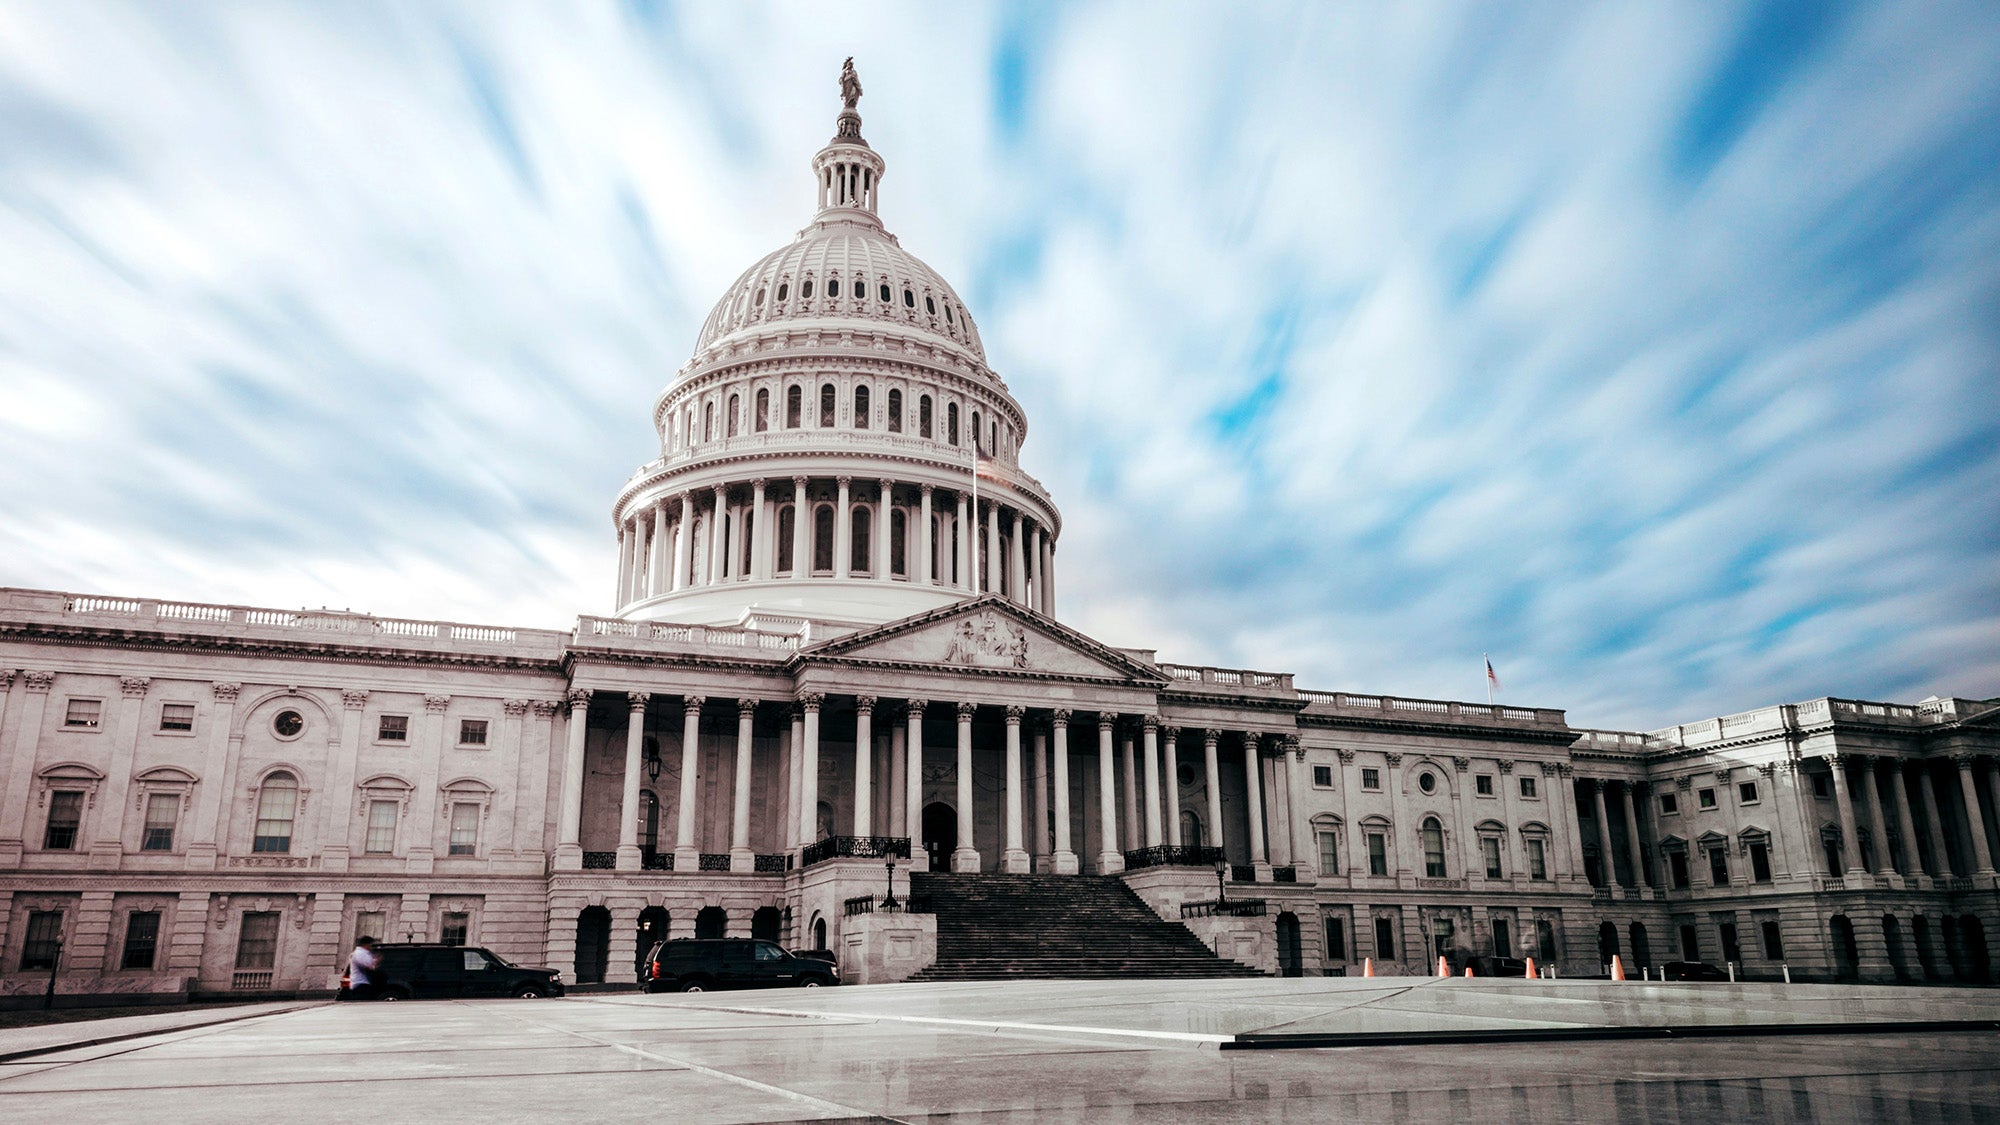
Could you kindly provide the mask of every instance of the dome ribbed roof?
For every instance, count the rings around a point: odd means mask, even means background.
[[[938,273],[899,245],[894,237],[871,223],[836,221],[817,222],[788,245],[762,258],[734,281],[704,323],[695,348],[698,354],[735,333],[810,321],[819,327],[874,332],[890,325],[924,334],[966,353],[983,366],[985,357],[978,333],[960,298]]]

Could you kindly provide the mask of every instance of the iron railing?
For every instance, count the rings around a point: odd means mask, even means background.
[[[1224,858],[1222,848],[1186,845],[1161,845],[1124,852],[1126,871],[1161,866],[1192,866],[1212,868]]]
[[[700,853],[699,858],[698,870],[704,872],[728,872],[731,868],[731,858],[729,853]]]
[[[830,836],[808,845],[801,851],[801,867],[810,866],[826,860],[841,857],[888,859],[893,858],[908,859],[911,854],[910,840],[906,837]]]
[[[759,854],[755,856],[753,870],[757,872],[774,872],[781,873],[790,869],[792,857],[789,853],[780,853],[776,854]]]
[[[585,851],[582,856],[582,869],[587,870],[615,870],[617,853],[613,851]]]
[[[1181,905],[1181,918],[1190,918],[1223,916],[1234,917],[1253,917],[1266,915],[1266,902],[1260,899],[1187,902]]]
[[[675,855],[671,852],[658,852],[650,851],[642,851],[641,862],[642,870],[653,871],[673,871],[675,867]]]
[[[897,900],[892,907],[870,895],[863,895],[844,900],[844,915],[848,917],[879,912],[898,912],[920,914],[930,914],[935,912],[931,895],[910,896]]]
[[[1232,864],[1230,870],[1230,877],[1232,881],[1241,882],[1256,882],[1256,874],[1254,865]]]
[[[1293,865],[1273,867],[1273,883],[1294,883],[1298,882],[1297,873],[1297,867]]]

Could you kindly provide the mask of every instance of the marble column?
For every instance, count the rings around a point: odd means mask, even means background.
[[[1033,731],[1030,747],[1032,757],[1029,769],[1032,787],[1031,819],[1029,832],[1031,868],[1040,873],[1047,873],[1050,867],[1051,843],[1049,833],[1050,811],[1050,785],[1047,730],[1038,723]]]
[[[1044,588],[1044,531],[1039,522],[1033,526],[1030,547],[1033,573],[1031,579],[1029,604],[1035,611],[1047,615]]]
[[[1210,845],[1220,850],[1224,849],[1226,837],[1223,831],[1220,797],[1218,752],[1219,730],[1210,728],[1203,730],[1204,760],[1208,822],[1206,828]]]
[[[1936,797],[1936,778],[1929,761],[1919,759],[1916,763],[1918,776],[1916,786],[1925,815],[1927,834],[1931,847],[1932,860],[1930,874],[1936,878],[1947,878],[1954,874],[1942,813]]]
[[[859,696],[856,700],[856,727],[853,781],[854,793],[852,827],[852,835],[859,837],[875,835],[872,829],[872,760],[874,747],[873,714],[877,699],[872,696]]]
[[[890,748],[886,775],[883,781],[886,807],[881,836],[893,837],[902,836],[907,817],[904,786],[907,773],[907,741],[904,729],[891,724],[888,731]]]
[[[753,480],[751,531],[751,563],[747,576],[753,580],[765,580],[770,579],[774,565],[774,552],[771,548],[771,535],[767,507],[767,481],[763,477]]]
[[[616,860],[617,870],[636,871],[641,868],[641,853],[638,842],[639,832],[639,809],[643,768],[643,742],[646,711],[651,695],[641,692],[628,693],[628,714],[624,765],[621,793],[621,815]]]
[[[934,582],[935,562],[934,533],[932,507],[933,485],[923,483],[920,487],[920,504],[917,566],[912,569],[919,583],[928,586]]]
[[[1023,778],[1021,756],[1021,722],[1025,712],[1021,706],[1007,706],[1005,711],[1005,847],[1002,860],[1003,870],[1009,873],[1027,873],[1030,869],[1029,857],[1024,847],[1023,816]]]
[[[1124,870],[1124,861],[1118,845],[1119,837],[1113,750],[1115,715],[1101,712],[1098,719],[1099,740],[1098,762],[1099,766],[1100,832],[1101,850],[1098,857],[1097,868],[1099,874],[1112,874]]]
[[[1632,881],[1631,885],[1636,891],[1642,888],[1650,881],[1646,876],[1643,844],[1639,824],[1639,805],[1636,789],[1637,783],[1628,779],[1622,786],[1624,792],[1628,851]]]
[[[973,740],[972,723],[977,704],[961,701],[956,704],[957,723],[956,794],[957,844],[952,857],[952,871],[977,873],[981,868],[981,857],[974,844],[973,786],[972,761]]]
[[[1170,846],[1181,847],[1184,843],[1182,834],[1178,774],[1177,742],[1180,728],[1176,726],[1167,726],[1162,729],[1164,758],[1163,771],[1166,800],[1165,827],[1167,841]]]
[[[876,516],[873,542],[874,576],[877,580],[886,581],[892,580],[891,546],[892,530],[893,490],[891,481],[884,479],[879,481],[879,499]],[[905,563],[908,570],[908,535],[906,526],[905,547]]]
[[[1051,618],[1055,617],[1056,595],[1054,559],[1054,540],[1052,535],[1043,540],[1042,614]]]
[[[1140,848],[1141,832],[1139,818],[1138,781],[1132,732],[1128,724],[1119,733],[1119,744],[1122,781],[1123,822],[1122,849],[1128,851]]]
[[[843,476],[837,479],[838,491],[835,513],[833,574],[835,578],[844,579],[851,577],[852,528],[851,477]]]
[[[1898,822],[1898,856],[1903,874],[1908,878],[1923,874],[1916,842],[1916,830],[1905,782],[1903,759],[1886,756],[1883,761],[1887,768],[1891,789],[1891,799]]]
[[[1012,601],[1024,606],[1030,604],[1027,590],[1026,571],[1024,558],[1023,523],[1021,513],[1017,510],[1012,512],[1008,553],[1009,579],[1009,591]]]
[[[630,601],[630,588],[631,564],[634,548],[634,536],[629,522],[621,520],[618,527],[619,543],[619,556],[615,600],[615,605],[621,608]]]
[[[558,867],[570,870],[581,869],[580,826],[588,709],[591,693],[588,689],[573,689],[566,694],[568,713],[559,828]]]
[[[669,570],[672,564],[672,539],[670,535],[670,520],[666,502],[662,500],[654,506],[654,521],[652,573],[649,585],[651,594],[658,595],[666,593],[672,588],[669,577]]]
[[[800,833],[801,816],[800,809],[803,768],[802,756],[803,738],[803,709],[794,701],[788,706],[789,718],[785,745],[787,767],[784,836],[786,851],[792,851],[802,846],[805,842]]]
[[[798,702],[803,711],[801,761],[802,770],[800,784],[800,834],[803,845],[810,845],[819,839],[817,811],[818,805],[819,726],[821,709],[824,698],[822,693],[807,692],[799,695]]]
[[[954,554],[958,578],[956,585],[965,590],[974,591],[977,585],[973,575],[973,556],[972,536],[968,516],[968,494],[962,491],[957,493],[955,521],[953,525],[956,538]]]
[[[1859,876],[1866,873],[1861,858],[1857,822],[1846,775],[1846,766],[1852,755],[1833,754],[1826,757],[1830,769],[1842,835],[1841,843],[1844,867],[1843,876]]]
[[[1877,766],[1880,759],[1862,758],[1858,778],[1863,789],[1870,820],[1874,846],[1874,872],[1879,874],[1893,870],[1889,827],[1881,799]]]
[[[1975,875],[1990,876],[1996,874],[1973,774],[1974,755],[1961,753],[1952,755],[1951,759],[1958,769],[1962,797],[1964,802],[1975,864],[1974,871]]]
[[[1592,778],[1588,781],[1593,797],[1600,854],[1600,879],[1599,886],[1608,890],[1618,884],[1606,801],[1604,796],[1605,780]]]
[[[1245,733],[1243,747],[1246,783],[1246,813],[1251,863],[1260,867],[1268,863],[1265,835],[1265,824],[1261,777],[1261,755],[1258,735]]]
[[[683,728],[681,744],[681,765],[676,814],[675,870],[682,872],[696,871],[699,867],[699,850],[695,839],[700,726],[701,712],[705,702],[704,696],[687,695],[683,700]]]
[[[680,510],[673,543],[673,574],[670,589],[677,591],[684,589],[690,584],[692,537],[694,523],[692,493],[684,492],[679,495]]]
[[[1144,715],[1142,719],[1142,751],[1144,755],[1144,819],[1145,847],[1154,848],[1162,845],[1161,801],[1158,741],[1159,721],[1157,715]]]
[[[999,593],[1002,588],[999,542],[999,505],[996,500],[988,499],[985,520],[985,537],[983,566],[987,592]]]
[[[813,519],[807,496],[807,477],[792,477],[794,488],[794,523],[792,531],[792,566],[789,577],[793,579],[801,579],[810,576],[812,567],[810,536]]]
[[[755,870],[754,852],[750,840],[750,819],[753,773],[754,720],[758,701],[753,698],[738,698],[737,703],[738,717],[735,767],[734,771],[730,867],[732,871],[750,872]]]
[[[713,488],[713,496],[711,508],[707,566],[705,585],[713,586],[723,582],[727,549],[727,486],[718,485]]]
[[[906,773],[904,778],[905,792],[904,808],[905,814],[904,834],[911,840],[913,849],[922,847],[921,813],[923,801],[923,717],[928,702],[919,698],[907,701],[906,719],[907,727]]]
[[[145,709],[144,703],[151,681],[149,677],[125,676],[120,678],[121,700],[111,726],[106,732],[112,741],[112,755],[99,798],[101,810],[95,818],[88,850],[90,854],[89,864],[93,869],[118,867],[125,850],[126,796],[136,770],[135,765]],[[345,752],[352,753],[352,747],[344,747]]]
[[[1552,827],[1558,827],[1565,840],[1568,875],[1571,880],[1585,880],[1586,874],[1583,851],[1581,820],[1574,787],[1573,767],[1563,763],[1545,763],[1543,767],[1543,783],[1551,794]]]
[[[1068,726],[1072,711],[1065,709],[1057,709],[1052,712],[1051,736],[1052,748],[1054,819],[1054,839],[1053,866],[1056,874],[1076,874],[1079,870],[1079,861],[1072,847],[1071,832],[1071,797],[1069,771]]]

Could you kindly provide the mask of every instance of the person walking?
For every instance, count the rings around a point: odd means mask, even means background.
[[[379,957],[374,951],[375,938],[364,935],[357,939],[356,946],[350,955],[349,972],[349,1000],[371,1000],[376,998],[382,981]]]

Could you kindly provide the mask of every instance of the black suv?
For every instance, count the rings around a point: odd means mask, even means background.
[[[835,985],[839,982],[838,967],[822,959],[792,955],[772,942],[748,939],[677,939],[657,943],[648,955],[641,974],[646,992],[697,992],[720,989],[798,986],[810,988]]]
[[[500,997],[541,998],[563,996],[564,990],[559,970],[517,967],[482,948],[436,944],[379,944],[374,947],[383,981],[375,995],[382,1000]],[[344,973],[338,999],[349,999],[348,978]]]

